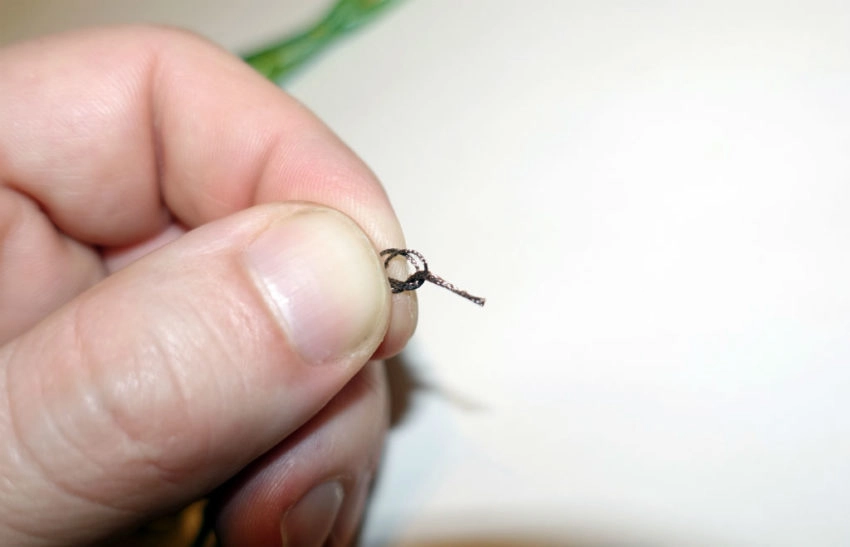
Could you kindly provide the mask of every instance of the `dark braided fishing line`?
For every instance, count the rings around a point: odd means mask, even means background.
[[[412,249],[399,249],[391,248],[379,252],[384,259],[384,267],[388,268],[390,261],[399,256],[404,257],[414,269],[413,273],[404,280],[400,280],[389,277],[389,283],[393,293],[399,293],[418,289],[427,281],[444,288],[481,306],[485,305],[485,298],[474,296],[456,286],[430,271],[426,260],[422,254]]]

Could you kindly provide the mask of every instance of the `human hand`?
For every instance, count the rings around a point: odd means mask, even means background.
[[[0,344],[0,545],[77,544],[101,540],[215,491],[219,497],[218,532],[223,543],[270,545],[280,542],[281,529],[291,545],[319,545],[329,533],[337,544],[346,544],[355,530],[386,430],[386,387],[378,359],[400,351],[416,325],[416,302],[412,293],[390,295],[378,250],[403,246],[401,228],[378,182],[362,162],[308,111],[231,55],[192,35],[169,29],[127,27],[79,32],[18,44],[0,51]]]

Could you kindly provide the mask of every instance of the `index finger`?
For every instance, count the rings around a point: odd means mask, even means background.
[[[277,200],[307,200],[334,207],[354,218],[381,247],[401,244],[401,231],[382,188],[367,167],[324,125],[305,108],[233,56],[194,35],[170,29],[141,27],[89,30],[23,43],[0,51],[0,95],[7,106],[0,109],[0,181],[39,201],[59,228],[77,239],[101,245],[124,245],[160,227],[163,207],[191,228],[258,203]]]
[[[88,245],[118,247],[138,244],[156,236],[174,219],[191,228],[256,204],[273,201],[310,201],[337,209],[354,219],[372,240],[376,248],[403,247],[402,231],[382,188],[367,166],[309,111],[235,57],[194,35],[167,28],[126,27],[81,31],[14,45],[0,52],[0,185],[36,203],[61,233]],[[403,320],[391,323],[405,341],[412,331],[415,302],[407,295],[394,298],[394,314]]]

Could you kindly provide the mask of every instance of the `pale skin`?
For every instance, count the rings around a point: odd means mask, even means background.
[[[411,292],[391,296],[378,251],[405,247],[400,225],[379,182],[362,161],[305,108],[227,52],[191,34],[164,28],[125,27],[81,31],[14,45],[0,50],[0,440],[0,545],[64,545],[102,541],[210,493],[218,500],[217,531],[224,544],[250,545],[348,543],[354,534],[380,454],[387,423],[387,391],[380,360],[401,351],[416,326],[416,300]],[[342,502],[317,505],[295,518],[290,510],[316,486],[331,483]]]

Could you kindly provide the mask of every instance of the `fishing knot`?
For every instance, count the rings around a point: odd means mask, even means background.
[[[423,255],[417,251],[410,249],[401,249],[389,248],[380,252],[380,256],[385,257],[383,266],[387,269],[391,260],[399,256],[404,257],[415,271],[404,280],[387,277],[393,294],[417,290],[427,281],[447,289],[481,306],[485,304],[485,298],[474,296],[462,290],[440,277],[430,272],[427,262]]]
[[[385,269],[389,267],[390,261],[397,256],[401,256],[407,259],[408,263],[413,266],[414,272],[404,280],[400,280],[390,277],[388,279],[393,293],[398,293],[415,290],[421,287],[428,280],[429,272],[428,266],[424,256],[416,251],[408,249],[386,249],[379,254],[385,256],[384,265]]]

